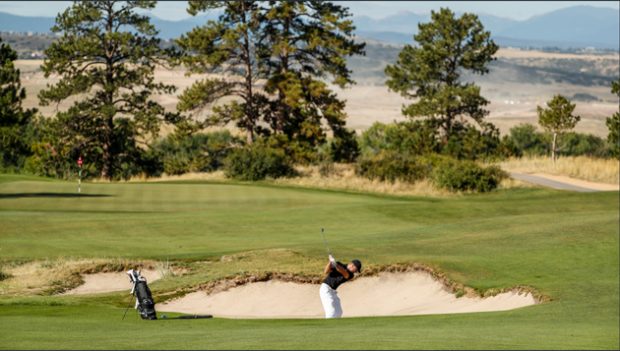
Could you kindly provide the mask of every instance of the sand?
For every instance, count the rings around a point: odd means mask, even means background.
[[[112,273],[100,273],[83,275],[84,284],[81,285],[76,288],[63,293],[63,295],[74,295],[91,294],[126,290],[130,290],[132,286],[128,276],[125,272],[114,272]],[[151,283],[161,278],[161,273],[156,270],[142,270],[141,273],[146,279],[147,283]]]
[[[469,297],[457,297],[444,289],[443,285],[424,272],[411,272],[409,273],[382,273],[377,276],[358,278],[339,287],[338,293],[342,302],[343,317],[414,315],[460,313],[510,310],[535,304],[537,300],[529,293],[506,292],[489,298]],[[303,284],[273,280],[272,281],[251,283],[210,295],[200,291],[191,293],[179,299],[155,305],[158,312],[178,312],[190,314],[211,314],[217,317],[232,318],[323,318],[323,311],[319,296],[319,284]]]

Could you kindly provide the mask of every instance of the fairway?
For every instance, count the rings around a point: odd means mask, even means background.
[[[81,260],[97,260],[115,262],[166,262],[183,273],[167,275],[149,285],[157,302],[189,292],[193,288],[224,277],[272,272],[318,277],[327,259],[319,228],[325,228],[333,254],[340,260],[361,259],[369,270],[395,264],[423,264],[445,274],[449,279],[482,293],[521,286],[531,288],[549,301],[513,311],[419,316],[347,318],[336,320],[308,319],[256,320],[230,319],[141,321],[131,309],[125,321],[121,320],[128,298],[128,291],[78,296],[61,296],[48,293],[10,290],[11,278],[0,281],[0,349],[325,349],[444,349],[448,348],[517,349],[619,349],[619,213],[618,192],[580,193],[538,189],[509,189],[481,195],[464,195],[445,198],[401,197],[276,186],[269,183],[203,182],[119,183],[85,183],[79,196],[75,183],[47,180],[42,178],[0,175],[0,256],[3,272],[25,264],[45,268]]]

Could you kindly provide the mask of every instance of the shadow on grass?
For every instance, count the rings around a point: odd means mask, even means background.
[[[25,198],[69,198],[90,197],[110,197],[113,195],[103,194],[85,194],[63,193],[55,193],[42,192],[38,193],[18,193],[4,194],[0,194],[0,199]]]

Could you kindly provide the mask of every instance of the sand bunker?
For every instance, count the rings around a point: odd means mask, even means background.
[[[343,317],[409,315],[459,313],[509,310],[535,304],[537,300],[529,293],[506,292],[489,298],[457,297],[446,290],[441,283],[433,279],[428,273],[420,272],[408,273],[382,273],[378,276],[358,278],[337,288],[342,302]],[[178,312],[192,314],[211,314],[217,317],[238,318],[320,318],[324,317],[319,295],[319,284],[303,284],[273,280],[271,281],[251,283],[209,295],[203,292],[193,292],[179,299],[156,305],[157,312]]]
[[[63,295],[74,295],[110,292],[126,290],[130,290],[132,286],[128,276],[125,272],[114,272],[112,273],[100,273],[83,275],[84,284],[81,285],[76,288],[63,293]],[[142,270],[141,273],[146,279],[149,284],[161,278],[161,273],[156,270]]]

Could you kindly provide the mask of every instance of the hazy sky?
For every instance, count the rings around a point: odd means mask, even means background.
[[[476,13],[483,13],[520,20],[562,8],[579,5],[587,5],[619,9],[620,1],[489,1],[338,1],[348,6],[354,15],[363,15],[375,18],[381,18],[404,11],[409,11],[417,13],[429,13],[431,9],[436,9],[447,6],[456,11],[468,11]],[[55,17],[57,13],[70,5],[70,1],[0,1],[0,11],[18,15]],[[153,13],[158,17],[169,20],[177,20],[189,17],[185,10],[186,1],[160,1]]]

